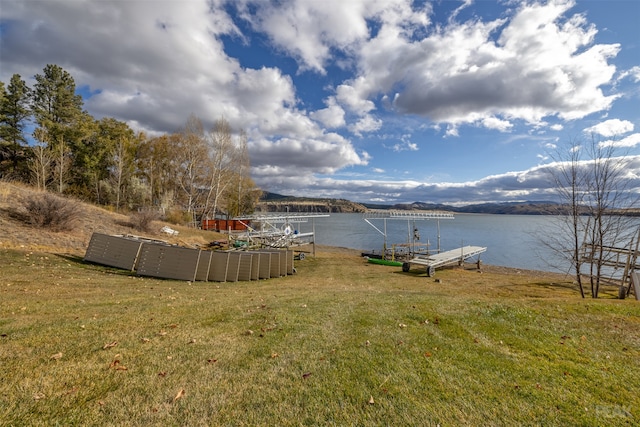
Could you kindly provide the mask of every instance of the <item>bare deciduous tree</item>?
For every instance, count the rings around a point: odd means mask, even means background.
[[[256,187],[250,176],[250,161],[248,149],[248,139],[245,132],[241,131],[239,135],[235,152],[235,167],[233,173],[233,180],[234,186],[229,188],[226,194],[227,204],[227,211],[230,216],[239,216],[252,213],[261,193]]]
[[[564,152],[559,150],[554,156],[555,163],[549,165],[548,169],[561,203],[559,230],[555,233],[548,233],[548,245],[571,263],[573,273],[580,289],[581,297],[585,296],[584,285],[587,278],[592,298],[598,298],[601,283],[613,284],[609,279],[619,249],[626,247],[635,240],[637,227],[629,216],[621,215],[621,210],[634,206],[638,201],[638,194],[632,190],[633,177],[626,173],[629,158],[617,152],[615,144],[611,142],[600,142],[593,138],[584,145],[575,140],[570,143]]]
[[[148,199],[152,206],[156,206],[162,208],[168,208],[173,202],[174,189],[176,188],[176,173],[175,166],[176,160],[173,156],[173,152],[172,147],[178,143],[179,135],[163,135],[158,137],[147,139],[140,143],[136,154],[137,168],[137,172],[140,177],[145,180],[149,190]]]
[[[57,189],[58,193],[63,193],[66,186],[71,162],[70,159],[70,151],[63,135],[60,135],[53,151],[55,153],[53,165],[54,165],[53,171],[54,179],[57,183]]]
[[[180,136],[176,149],[178,186],[181,191],[188,214],[195,214],[195,208],[198,203],[200,193],[206,183],[203,179],[208,157],[204,133],[201,121],[196,116],[191,115],[187,121],[186,125]]]
[[[252,212],[260,193],[250,177],[250,163],[248,151],[248,137],[244,131],[234,134],[229,122],[224,119],[217,120],[210,132],[205,133],[199,118],[191,114],[184,128],[180,133],[151,139],[142,142],[138,145],[137,158],[138,175],[146,182],[146,186],[151,192],[150,197],[154,204],[165,200],[167,196],[175,195],[172,202],[183,207],[192,218],[201,215],[205,218],[212,218],[221,213],[231,216]]]
[[[545,234],[545,244],[560,255],[559,259],[568,259],[574,276],[578,284],[581,296],[585,297],[581,274],[582,262],[581,250],[582,232],[583,199],[585,195],[584,188],[585,173],[582,166],[580,145],[577,140],[572,140],[566,148],[566,152],[560,150],[553,155],[555,162],[548,166],[556,191],[561,202],[558,222],[550,222],[551,227],[560,229]]]
[[[52,154],[46,144],[40,143],[32,147],[33,156],[28,162],[28,166],[30,171],[32,180],[39,190],[45,190],[47,186],[47,182],[51,174],[51,166],[53,162]],[[37,139],[39,134],[38,132],[35,134]],[[44,137],[41,134],[40,137]]]
[[[222,196],[228,185],[230,184],[232,172],[235,165],[235,147],[231,128],[229,122],[224,119],[219,119],[215,123],[213,128],[207,137],[209,158],[208,171],[209,183],[204,205],[204,215],[208,217],[214,217],[219,209]]]
[[[126,185],[133,172],[134,158],[132,142],[122,137],[120,137],[115,143],[111,151],[112,163],[111,178],[113,183],[113,187],[115,191],[115,202],[116,212],[120,209],[121,202]]]

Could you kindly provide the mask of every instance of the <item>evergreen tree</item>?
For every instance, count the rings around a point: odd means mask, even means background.
[[[32,110],[37,124],[51,131],[59,131],[66,126],[73,124],[82,110],[83,102],[81,96],[75,94],[75,83],[73,78],[69,73],[58,66],[49,64],[44,68],[43,73],[35,75],[36,83],[33,93],[33,103]],[[51,135],[54,139],[59,135]]]
[[[6,91],[3,84],[0,88],[1,95],[0,100],[0,176],[9,176],[26,181],[28,174],[27,162],[28,154],[27,142],[24,133],[24,128],[31,113],[29,107],[30,90],[19,74],[13,74]]]
[[[46,138],[40,139],[47,143],[49,149],[53,152],[55,181],[59,192],[64,191],[70,178],[69,170],[73,162],[73,157],[79,138],[82,133],[81,125],[86,122],[85,115],[82,110],[83,103],[81,95],[75,94],[75,83],[73,77],[59,66],[49,64],[44,68],[43,73],[35,75],[36,83],[33,91],[32,104],[32,110],[35,121]]]

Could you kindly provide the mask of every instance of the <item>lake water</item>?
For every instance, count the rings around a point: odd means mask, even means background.
[[[435,252],[438,248],[438,227],[440,236],[440,247],[442,251],[454,249],[468,245],[487,247],[487,251],[479,256],[483,263],[494,265],[519,268],[552,271],[566,271],[568,265],[560,263],[556,254],[543,244],[545,237],[555,230],[552,223],[558,219],[552,216],[526,215],[456,214],[454,219],[424,220],[411,221],[394,219],[386,219],[387,239],[387,247],[391,248],[392,244],[407,243],[413,233],[414,223],[420,237],[419,243],[429,243],[429,249]],[[381,253],[384,243],[384,236],[366,222],[362,214],[332,214],[328,217],[318,218],[299,225],[301,232],[310,231],[315,227],[315,240],[317,244],[350,248],[368,252],[374,250]],[[383,232],[384,223],[382,219],[369,220]]]

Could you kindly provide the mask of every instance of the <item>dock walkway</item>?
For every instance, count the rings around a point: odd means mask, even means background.
[[[486,251],[487,247],[471,246],[465,246],[460,248],[431,255],[420,255],[404,263],[403,262],[402,271],[407,272],[411,269],[412,265],[417,265],[426,267],[427,276],[430,277],[435,274],[435,269],[441,267],[458,263],[462,263],[469,258],[480,254]]]

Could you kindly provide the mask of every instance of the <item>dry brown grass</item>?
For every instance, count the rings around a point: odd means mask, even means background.
[[[83,255],[94,232],[109,234],[131,234],[151,238],[164,240],[168,242],[188,246],[204,245],[213,240],[224,237],[218,233],[201,231],[156,221],[152,222],[148,232],[141,232],[129,215],[112,212],[102,208],[87,204],[78,203],[82,208],[82,214],[76,219],[73,229],[62,232],[56,232],[42,228],[35,227],[24,222],[20,217],[20,200],[38,195],[38,191],[31,187],[22,184],[5,182],[0,181],[0,248]],[[168,236],[160,231],[165,224],[181,233],[177,236]]]

